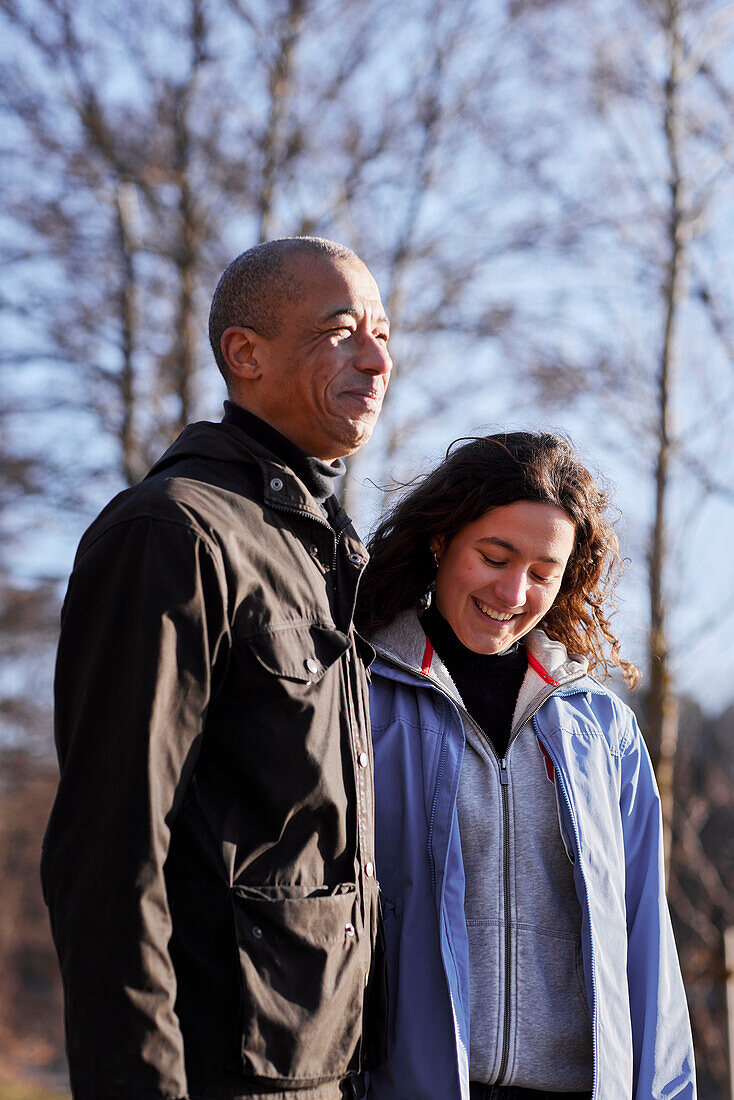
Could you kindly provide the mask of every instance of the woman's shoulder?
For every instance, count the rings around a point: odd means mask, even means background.
[[[608,741],[613,752],[624,754],[640,735],[634,711],[610,684],[589,672],[587,658],[568,653],[561,642],[549,638],[543,631],[536,629],[528,636],[526,643],[530,659],[541,666],[540,673],[555,681],[555,689],[546,701],[545,707],[547,711],[555,710],[561,721],[573,719],[575,726],[586,732],[603,734]]]
[[[576,693],[560,694],[559,703],[573,713],[579,722],[586,725],[590,732],[597,731],[605,736],[613,752],[623,756],[631,749],[637,747],[642,738],[635,713],[631,706],[608,684],[587,673],[583,680],[578,683]]]
[[[412,608],[398,614],[389,624],[370,636],[369,640],[377,654],[372,670],[380,674],[389,673],[389,669],[399,668],[420,674],[422,668],[425,654],[426,640],[417,612]]]

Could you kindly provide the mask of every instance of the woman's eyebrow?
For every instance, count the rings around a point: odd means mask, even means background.
[[[520,552],[512,543],[498,537],[487,537],[478,538],[477,542],[484,543],[490,543],[502,548],[518,556]],[[539,556],[536,560],[543,563],[555,564],[560,566],[562,563],[559,559],[549,556]]]

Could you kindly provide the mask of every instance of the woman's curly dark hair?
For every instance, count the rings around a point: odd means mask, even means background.
[[[613,592],[622,570],[618,540],[609,518],[610,498],[580,461],[568,440],[552,433],[514,432],[456,441],[449,447],[445,461],[405,494],[379,524],[369,544],[371,558],[361,582],[356,619],[359,630],[369,636],[393,620],[400,611],[420,606],[437,572],[430,544],[435,535],[449,542],[463,528],[492,509],[523,500],[552,504],[563,509],[576,526],[575,541],[558,594],[542,625],[549,637],[561,641],[570,653],[588,657],[590,669],[598,669],[605,679],[615,665],[620,668],[628,686],[635,687],[640,676],[636,666],[620,658],[620,645],[610,626],[607,607],[613,606]]]

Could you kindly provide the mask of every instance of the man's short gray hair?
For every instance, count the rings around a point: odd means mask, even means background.
[[[302,281],[290,270],[290,260],[297,255],[308,253],[336,259],[359,259],[352,250],[336,242],[319,237],[294,237],[267,241],[245,251],[229,264],[219,279],[212,300],[209,318],[209,338],[217,364],[228,386],[231,381],[231,373],[221,351],[222,334],[231,326],[248,327],[268,338],[276,336],[280,329],[284,304],[302,301],[305,291]]]

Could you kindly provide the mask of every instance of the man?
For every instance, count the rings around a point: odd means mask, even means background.
[[[230,397],[222,424],[191,424],[139,485],[116,496],[82,538],[64,606],[56,678],[56,737],[62,775],[44,846],[42,877],[64,981],[67,1044],[74,1100],[276,1097],[317,1100],[361,1095],[360,1072],[381,1054],[383,1022],[377,891],[373,863],[372,785],[364,659],[373,655],[353,630],[352,611],[366,553],[332,491],[344,457],[367,441],[378,416],[390,372],[388,324],[373,277],[354,253],[329,241],[298,237],[260,245],[237,258],[223,274],[212,301],[209,336]]]

